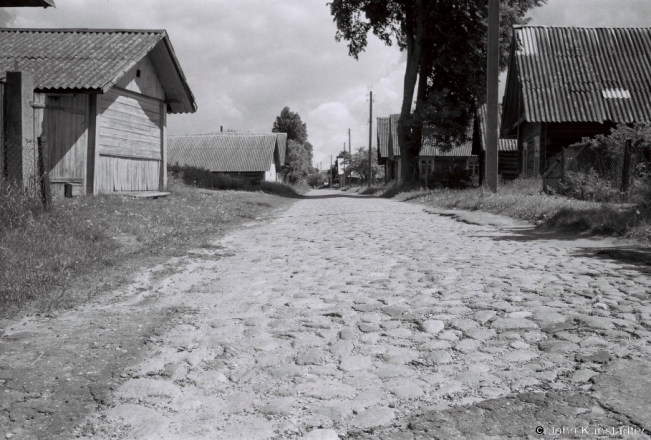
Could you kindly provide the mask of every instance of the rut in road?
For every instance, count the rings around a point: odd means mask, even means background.
[[[609,358],[649,356],[650,302],[646,293],[651,285],[650,277],[618,262],[576,254],[576,242],[548,239],[524,239],[516,232],[463,223],[425,212],[419,205],[365,197],[306,197],[271,221],[253,224],[187,257],[174,274],[145,284],[150,301],[187,306],[187,312],[172,330],[152,343],[148,359],[130,370],[114,394],[114,405],[96,417],[97,437],[188,439],[198,438],[243,439],[299,438],[325,439],[361,435],[380,428],[404,432],[407,418],[419,409],[453,407],[530,391],[589,390],[604,364],[598,359],[578,363],[574,354],[607,353]],[[335,195],[334,191],[314,191],[310,195]]]

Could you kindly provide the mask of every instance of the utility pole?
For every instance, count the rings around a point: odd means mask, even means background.
[[[485,169],[486,183],[490,191],[497,192],[498,182],[498,110],[499,60],[499,33],[500,29],[499,6],[499,0],[489,0],[488,28],[487,85],[486,136]]]
[[[343,170],[342,179],[341,177],[342,182],[340,182],[340,188],[344,188],[345,187],[346,179],[346,163],[345,156],[346,148],[346,144],[344,141],[343,148],[343,153],[344,153],[342,162],[343,166]]]
[[[371,188],[372,172],[372,116],[372,112],[373,94],[371,89],[370,93],[369,120],[369,158],[368,181],[368,187]]]
[[[348,131],[349,143],[349,159],[352,163],[352,153],[351,136],[351,132],[349,127]],[[349,186],[351,185],[352,179],[350,175],[349,176]]]

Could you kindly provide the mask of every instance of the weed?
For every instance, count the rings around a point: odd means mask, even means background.
[[[216,191],[210,195],[203,194],[171,176],[169,186],[170,196],[154,200],[131,198],[115,195],[104,195],[55,200],[54,209],[49,213],[26,214],[15,208],[10,221],[0,225],[0,313],[5,314],[28,302],[37,301],[39,307],[56,307],[69,302],[69,288],[83,275],[110,268],[126,268],[141,264],[148,257],[180,255],[183,250],[205,243],[207,238],[223,232],[228,227],[258,216],[271,208],[287,204],[280,198],[258,192]],[[15,202],[13,206],[25,206],[25,212],[30,212],[30,200],[25,195],[22,201]]]

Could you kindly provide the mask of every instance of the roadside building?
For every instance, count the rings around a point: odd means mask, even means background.
[[[551,158],[567,146],[579,142],[584,138],[606,133],[618,123],[632,123],[651,122],[651,28],[591,28],[528,26],[515,26],[510,51],[509,67],[503,104],[504,108],[501,129],[501,136],[517,140],[519,173],[526,176],[542,175],[551,164]]]
[[[262,182],[281,182],[284,178],[284,168],[287,145],[287,133],[278,133],[262,134],[225,132],[223,133],[170,136],[168,142],[169,164],[184,167],[193,167],[207,170],[211,172],[245,180],[254,184]]]
[[[377,117],[376,129],[378,152],[378,164],[384,166],[385,184],[393,178],[390,174],[390,170],[388,158],[389,154],[390,126],[390,117]]]
[[[419,175],[422,184],[429,185],[429,178],[434,174],[438,175],[449,174],[456,170],[464,170],[468,171],[474,184],[477,184],[479,179],[479,164],[478,157],[472,153],[473,145],[471,139],[465,142],[448,150],[443,148],[432,139],[424,135],[418,160],[419,164]]]
[[[166,187],[166,117],[168,113],[193,113],[197,106],[165,30],[0,29],[0,43],[3,53],[0,63],[0,72],[6,72],[0,80],[1,104],[4,108],[0,136],[5,141],[0,148],[0,177],[26,182],[36,179],[38,172],[39,143],[44,146],[44,165],[49,174],[54,195],[62,195],[67,184],[77,193],[93,194],[120,191],[154,191]]]
[[[401,168],[401,154],[400,143],[398,133],[398,122],[400,118],[400,114],[394,114],[390,116],[390,124],[388,148],[388,154],[387,159],[388,163],[387,168],[390,176],[389,180],[396,180],[400,181],[402,177]]]
[[[505,180],[515,180],[518,176],[518,155],[517,140],[500,137],[498,141],[498,173],[501,178]],[[477,156],[479,165],[479,185],[483,184],[485,170],[486,132],[486,106],[484,103],[477,111],[474,119],[472,141],[472,154]],[[502,108],[500,107],[500,114]],[[500,119],[501,113],[498,117]]]

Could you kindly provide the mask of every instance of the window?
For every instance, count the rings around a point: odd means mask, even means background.
[[[528,175],[528,147],[528,142],[523,142],[522,161],[522,173],[523,177],[527,177]]]
[[[479,166],[478,159],[475,157],[471,157],[467,159],[466,164],[466,169],[470,172],[471,176],[477,176],[479,172]]]

